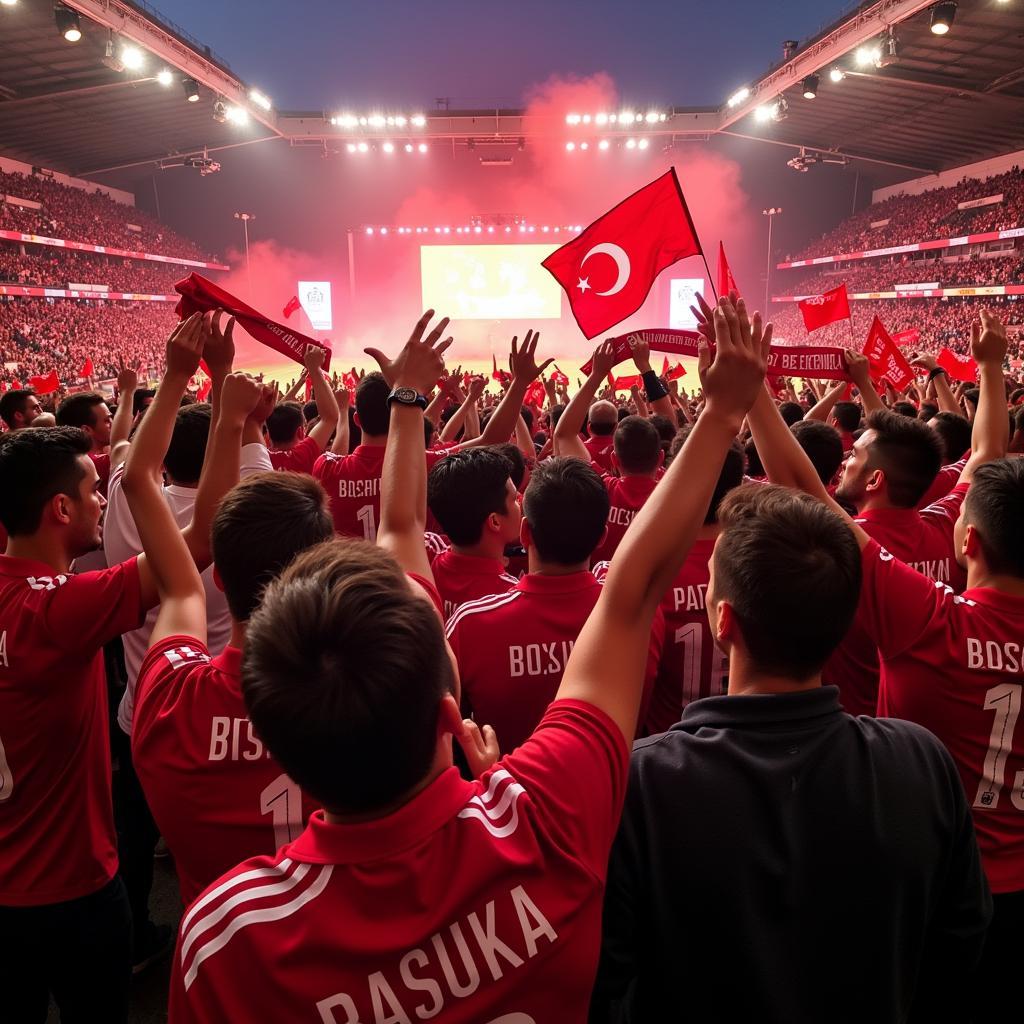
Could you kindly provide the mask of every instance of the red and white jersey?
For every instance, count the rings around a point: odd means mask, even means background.
[[[861,615],[881,655],[880,715],[914,721],[929,729],[943,742],[958,767],[972,811],[983,863],[992,890],[997,893],[1024,890],[1024,721],[1020,721],[1024,694],[1024,599],[989,588],[970,588],[959,596],[947,585],[928,580],[906,566],[873,541],[863,551],[864,582]]]
[[[598,471],[603,474],[613,472],[614,468],[612,457],[614,451],[613,434],[600,436],[594,435],[582,441],[587,450],[591,461],[596,463]]]
[[[697,540],[660,605],[665,618],[665,645],[646,716],[642,723],[644,732],[649,735],[666,731],[678,722],[685,707],[696,699],[726,694],[728,685],[728,659],[715,642],[706,614],[706,595],[710,574],[709,565],[715,544],[715,539]]]
[[[451,768],[387,818],[351,825],[330,824],[317,812],[301,837],[276,856],[246,861],[211,887],[183,916],[174,958],[169,1011],[170,1024],[222,1021],[308,1021],[326,1024],[437,1019],[448,1024],[585,1024],[599,950],[606,862],[620,814],[627,776],[628,749],[617,726],[596,707],[573,700],[554,703],[529,741],[473,783]]]
[[[617,477],[604,472],[602,479],[609,496],[610,506],[607,524],[607,535],[594,551],[593,562],[611,560],[629,525],[655,489],[658,480],[647,476],[633,476]],[[601,466],[592,462],[592,468],[601,473]]]
[[[882,546],[923,575],[935,581],[951,585],[955,591],[963,590],[967,578],[955,559],[953,533],[969,484],[956,486],[942,501],[920,511],[912,509],[890,509],[865,512],[854,519],[864,531]],[[879,669],[878,652],[867,633],[859,612],[840,645],[829,659],[823,671],[823,682],[839,687],[842,704],[847,713],[874,715],[877,709]]]
[[[504,593],[517,584],[517,578],[506,573],[504,563],[499,559],[492,559],[460,554],[451,548],[433,558],[431,567],[436,587],[442,598],[446,620],[458,606],[467,602],[491,595]]]
[[[457,660],[464,703],[480,724],[490,724],[495,730],[502,750],[512,750],[527,740],[556,694],[567,662],[579,633],[601,595],[601,583],[588,571],[558,576],[528,573],[505,594],[487,597],[460,606],[447,622],[446,635]],[[664,638],[664,621],[659,612],[652,630],[645,680],[645,699],[649,694],[660,660]]]
[[[943,466],[939,471],[930,487],[916,507],[920,509],[939,501],[952,491],[957,484],[960,476],[966,465],[967,459],[966,457],[954,463]]]
[[[191,637],[179,635],[162,640],[148,651],[139,675],[132,738],[133,761],[153,816],[175,859],[183,902],[188,904],[217,877],[249,857],[272,853],[300,835],[310,814],[318,808],[277,765],[254,732],[241,696],[241,650],[229,646],[212,660],[205,644]]]
[[[97,572],[55,575],[45,563],[0,556],[0,905],[35,906],[72,900],[97,891],[113,877],[118,865],[111,797],[107,690],[102,645],[141,624],[144,617],[136,559]]]
[[[322,447],[316,439],[310,436],[305,436],[290,449],[284,450],[270,449],[269,454],[272,465],[275,470],[298,472],[312,474],[315,464],[323,451]]]
[[[94,451],[89,451],[89,457],[93,462],[100,480],[100,490],[104,497],[106,496],[111,472],[110,452],[98,453]]]
[[[444,535],[427,530],[424,536],[425,547],[429,561],[432,562],[441,554],[449,549],[450,545]]]

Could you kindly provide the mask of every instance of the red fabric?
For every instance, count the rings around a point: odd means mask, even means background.
[[[91,357],[87,357],[80,371],[79,377],[87,378],[93,376],[94,370],[93,362]]]
[[[672,380],[679,379],[686,375],[687,371],[681,362],[677,362],[675,367],[670,368],[667,357],[665,357],[663,365],[662,375],[668,380]]]
[[[311,347],[322,349],[325,354],[323,370],[329,369],[331,349],[321,342],[297,333],[269,319],[252,307],[200,275],[191,272],[188,277],[175,284],[175,289],[182,297],[176,307],[176,313],[183,319],[196,312],[204,312],[219,308],[236,317],[237,322],[257,341],[301,364],[306,351]]]
[[[557,364],[554,363],[550,378],[556,385],[563,386],[568,386],[569,382],[568,376],[558,368]]]
[[[839,320],[851,318],[846,286],[844,283],[819,295],[802,300],[798,303],[807,331],[811,332]]]
[[[609,329],[637,311],[646,299],[657,276],[665,269],[685,257],[698,255],[702,252],[674,168],[623,201],[588,227],[577,237],[547,257],[542,263],[564,289],[577,324],[588,339]],[[606,245],[618,247],[615,255],[594,248]]]
[[[869,362],[871,375],[876,381],[886,378],[898,392],[914,381],[915,375],[903,354],[895,345],[877,316],[875,316],[863,351]]]
[[[55,370],[44,376],[42,375],[31,376],[28,381],[27,386],[33,390],[39,395],[44,395],[57,391],[61,385],[56,371]]]
[[[629,390],[632,386],[640,387],[642,384],[642,378],[639,374],[614,378],[614,388],[617,390]]]
[[[207,377],[200,387],[197,393],[197,401],[204,402],[208,399],[212,391],[212,378]]]
[[[598,470],[602,475],[606,473],[610,474],[613,470],[613,465],[611,457],[614,449],[613,434],[607,435],[594,435],[588,438],[583,442],[593,462],[597,464]]]
[[[609,497],[610,505],[605,538],[593,552],[592,558],[594,562],[610,560],[621,542],[629,525],[653,492],[657,483],[654,478],[643,476],[627,476],[619,477],[604,472],[602,479]],[[595,462],[592,467],[600,474],[601,466]]]
[[[717,288],[719,297],[727,295],[732,291],[739,293],[739,289],[731,270],[724,251],[724,245],[720,240],[717,268]]]
[[[315,463],[322,453],[323,449],[319,442],[314,437],[306,436],[291,448],[286,450],[269,450],[269,455],[271,463],[275,470],[312,474]]]
[[[978,365],[972,357],[960,357],[947,348],[943,348],[937,358],[937,364],[946,371],[949,376],[954,379],[971,383],[976,383],[977,379]]]
[[[293,296],[287,303],[282,310],[283,316],[287,319],[300,308],[300,302],[297,296]]]
[[[542,408],[546,399],[546,394],[543,383],[538,380],[531,383],[525,395],[525,404],[532,405]]]
[[[920,339],[920,330],[916,328],[902,331],[892,335],[892,339],[895,344],[900,347],[907,347],[916,346]]]
[[[445,619],[449,617],[461,604],[491,595],[505,593],[518,582],[516,578],[508,574],[502,561],[481,557],[461,554],[449,548],[435,557],[432,562],[432,571],[436,587],[442,599]]]

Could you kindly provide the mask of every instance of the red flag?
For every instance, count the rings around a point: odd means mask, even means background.
[[[293,296],[284,307],[282,312],[285,319],[287,319],[300,308],[300,303],[297,296]]]
[[[895,345],[877,316],[875,315],[863,353],[869,361],[871,375],[876,381],[886,377],[896,390],[901,390],[914,381],[914,373],[902,353]]]
[[[345,388],[351,392],[354,392],[358,384],[358,379],[351,371],[346,371],[342,376],[342,380]]]
[[[539,407],[543,407],[546,398],[546,394],[543,383],[538,380],[531,383],[525,396],[525,403]]]
[[[646,299],[655,280],[662,271],[679,260],[702,252],[676,173],[673,169],[627,198],[584,230],[580,235],[548,256],[542,264],[562,286],[579,327],[588,339],[605,331],[637,311]]]
[[[674,380],[679,379],[686,375],[687,372],[685,367],[681,363],[677,363],[675,367],[668,371],[665,377],[669,380]]]
[[[235,316],[239,324],[257,341],[301,364],[305,353],[309,347],[321,348],[325,353],[323,369],[329,370],[331,350],[321,342],[292,331],[282,325],[270,320],[255,309],[195,272],[176,284],[175,289],[182,297],[174,311],[183,319],[194,313],[220,308]]]
[[[567,387],[569,383],[569,379],[567,375],[558,368],[557,364],[553,364],[553,369],[550,375],[551,380],[557,385]]]
[[[85,362],[81,368],[79,376],[85,378],[93,377],[94,371],[94,367],[91,357],[87,357]]]
[[[492,378],[500,382],[502,381],[502,376],[498,369],[496,361],[496,356],[492,353]]]
[[[977,364],[972,357],[961,357],[944,347],[937,357],[937,363],[952,379],[973,383],[977,382]]]
[[[640,387],[642,384],[642,377],[639,375],[632,375],[628,376],[620,377],[615,378],[614,385],[616,390],[622,389],[627,390],[634,386]]]
[[[841,319],[850,319],[850,311],[846,287],[845,283],[820,295],[810,297],[800,301],[798,305],[802,314],[807,331],[811,332]]]
[[[212,379],[207,377],[198,389],[196,397],[197,402],[206,402],[212,391]]]
[[[39,395],[43,395],[51,393],[59,389],[61,383],[55,370],[46,375],[41,375],[31,376],[28,381],[28,387],[35,391]]]
[[[915,346],[918,342],[920,338],[920,330],[915,328],[893,334],[892,339],[895,344],[900,347],[906,347]]]
[[[740,292],[725,255],[723,243],[720,241],[717,269],[717,286],[719,296],[727,295],[732,291]]]

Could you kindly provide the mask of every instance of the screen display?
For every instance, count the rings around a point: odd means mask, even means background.
[[[704,291],[704,278],[699,278],[671,279],[669,326],[671,329],[694,330],[698,322],[689,308],[696,305],[696,295]]]
[[[420,246],[423,307],[440,311],[454,319],[553,319],[561,316],[561,288],[541,263],[558,245],[466,245]]]
[[[330,282],[322,282],[299,281],[297,294],[300,302],[309,319],[314,330],[319,331],[328,331],[333,329],[331,301],[331,287]]]

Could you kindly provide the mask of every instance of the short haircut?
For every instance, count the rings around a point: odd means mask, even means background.
[[[336,538],[302,552],[266,590],[262,602],[249,621],[242,670],[242,691],[251,722],[275,759],[295,782],[334,813],[369,813],[393,803],[423,781],[435,757],[437,726],[441,699],[454,690],[454,679],[439,613],[412,589],[407,577],[389,554],[366,541]]]
[[[553,431],[557,426],[559,421],[567,406],[559,404],[551,407],[548,412],[551,429]]]
[[[182,484],[197,484],[200,477],[208,443],[211,426],[212,409],[208,403],[197,403],[180,407],[176,414],[172,435],[164,460],[164,465],[170,477]]]
[[[76,499],[84,471],[77,459],[92,450],[92,441],[81,429],[69,427],[35,428],[29,427],[0,435],[0,522],[10,536],[32,535],[39,528],[44,507],[57,494],[66,494]]]
[[[649,417],[649,421],[654,427],[659,436],[660,446],[667,456],[675,437],[678,429],[676,422],[668,417],[663,415],[656,414]]]
[[[319,482],[307,474],[278,471],[255,474],[242,479],[222,500],[213,519],[211,537],[213,558],[231,614],[236,621],[246,622],[259,605],[265,587],[284,570],[298,553],[329,539],[333,534],[333,521],[328,507],[326,494]]]
[[[618,411],[614,405],[606,400],[601,400],[592,404],[588,412],[588,431],[591,436],[610,436],[614,431],[619,418]]]
[[[844,453],[842,440],[838,431],[832,426],[824,422],[813,420],[803,420],[791,426],[792,432],[812,463],[822,483],[826,485],[831,483],[843,461]]]
[[[895,507],[914,508],[931,485],[942,464],[942,444],[937,434],[923,422],[888,410],[877,410],[869,416],[867,426],[875,435],[868,452],[868,466],[872,469],[880,469],[885,473],[889,499]]]
[[[531,409],[525,405],[522,406],[520,411],[523,419],[530,433],[533,431],[534,419],[533,413]]]
[[[104,396],[94,392],[85,392],[68,396],[61,401],[56,411],[56,421],[58,426],[83,428],[93,426],[96,418],[96,408],[105,402]]]
[[[355,408],[359,418],[363,434],[378,437],[387,435],[390,421],[390,412],[387,401],[391,389],[380,372],[375,371],[367,374],[359,381],[355,393]]]
[[[304,419],[307,423],[317,419],[319,414],[318,410],[318,406],[315,400],[311,400],[304,403],[302,407],[302,411]]]
[[[276,445],[289,443],[295,440],[299,431],[306,423],[301,405],[294,402],[284,402],[276,405],[268,417],[266,423],[269,436],[272,443]]]
[[[507,442],[492,446],[492,450],[496,451],[506,458],[510,465],[509,475],[517,491],[521,491],[526,472],[526,460],[518,445],[512,442]]]
[[[939,411],[938,405],[934,402],[930,400],[924,400],[921,404],[918,410],[918,417],[926,422],[932,419]]]
[[[966,454],[972,448],[972,425],[966,418],[956,413],[943,411],[935,414],[929,422],[929,426],[937,433],[942,443],[945,461],[949,463],[956,462]]]
[[[900,415],[911,418],[917,418],[918,410],[916,406],[911,401],[900,400],[892,404],[892,411]]]
[[[779,408],[780,415],[789,427],[804,419],[804,410],[802,406],[795,402],[791,401],[782,402]]]
[[[132,401],[133,415],[137,415],[146,408],[146,400],[155,398],[156,389],[142,388],[134,392]]]
[[[642,474],[651,473],[657,468],[661,451],[661,439],[655,426],[648,419],[635,415],[630,415],[623,419],[615,429],[613,442],[615,454],[623,471],[632,474]]]
[[[590,465],[575,457],[556,457],[537,464],[524,494],[523,513],[530,530],[533,545],[543,561],[568,566],[577,565],[587,560],[602,538],[608,519],[610,503],[607,491],[601,478]]]
[[[430,471],[427,484],[427,496],[428,506],[453,544],[470,545],[480,541],[485,521],[491,513],[505,513],[508,498],[507,485],[510,475],[511,466],[505,456],[491,448],[477,447],[449,455],[439,460]]]
[[[861,418],[861,408],[856,402],[840,401],[833,407],[833,415],[841,430],[851,434],[859,427]]]
[[[745,459],[743,450],[738,441],[734,439],[726,453],[722,468],[704,520],[705,525],[717,524],[720,505],[726,494],[743,483]],[[683,448],[693,429],[693,425],[688,423],[677,432],[670,448],[670,456],[674,460]]]
[[[16,415],[25,413],[26,406],[29,398],[36,394],[32,389],[16,389],[5,392],[0,398],[0,417],[9,429],[14,429],[16,425]]]
[[[1024,458],[1010,457],[984,464],[976,469],[964,505],[965,523],[976,527],[984,556],[989,570],[994,573],[1024,580],[1024,531],[1020,530],[1024,518]]]
[[[754,665],[760,671],[802,681],[818,673],[847,632],[855,613],[861,588],[861,555],[851,530],[841,516],[810,496],[772,485],[748,485],[733,490],[722,503],[719,516],[723,531],[715,547],[713,567],[715,596],[730,603]]]

